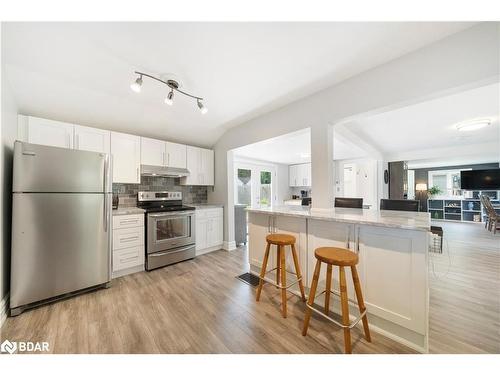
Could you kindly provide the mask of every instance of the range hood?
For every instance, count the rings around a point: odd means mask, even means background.
[[[162,166],[141,165],[141,175],[146,176],[153,176],[172,177],[176,178],[181,177],[185,177],[190,175],[190,172],[185,168],[178,168]]]

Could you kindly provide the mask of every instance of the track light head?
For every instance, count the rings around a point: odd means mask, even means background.
[[[165,99],[165,103],[168,105],[172,106],[173,104],[173,99],[174,93],[172,88],[171,91],[170,91]]]
[[[208,108],[203,105],[202,101],[198,99],[197,102],[198,108],[201,110],[199,111],[203,114],[206,114],[208,112]]]
[[[143,80],[142,79],[142,75],[140,75],[135,81],[135,82],[130,85],[132,86],[130,86],[133,91],[139,93],[141,92],[141,88]]]

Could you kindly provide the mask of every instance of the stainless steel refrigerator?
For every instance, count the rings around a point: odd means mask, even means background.
[[[66,149],[32,144],[16,141],[14,149],[11,272],[10,312],[13,317],[28,308],[66,296],[70,293],[83,291],[100,286],[106,286],[111,277],[111,208],[112,196],[111,163],[109,154]]]

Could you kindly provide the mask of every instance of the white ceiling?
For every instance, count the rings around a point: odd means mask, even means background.
[[[499,84],[497,83],[443,97],[372,116],[350,124],[350,129],[368,141],[383,153],[388,154],[417,150],[477,144],[489,142],[499,142],[498,118],[499,114]],[[477,131],[469,132],[459,132],[455,127],[457,123],[480,117],[491,117],[495,120],[493,124]]]
[[[497,142],[500,149],[498,122],[499,114],[499,84],[489,85],[394,110],[346,124],[350,132],[356,135],[356,139],[349,140],[346,136],[339,138],[334,130],[334,160],[370,157],[369,151],[356,144],[358,139],[362,139],[384,156],[415,151],[421,155],[422,150],[445,148],[446,153],[439,152],[439,158],[418,160],[416,156],[412,164],[412,168],[419,168],[446,165],[475,164],[498,161],[498,151],[491,152],[491,148],[485,149],[480,146]],[[241,157],[250,158],[285,164],[292,164],[310,161],[310,129],[303,130],[242,147],[235,150],[235,154]],[[455,126],[457,123],[479,117],[491,117],[494,121],[491,126],[472,132],[458,132]],[[459,147],[477,145],[476,153],[471,154],[469,146],[468,153],[460,154],[464,149]]]
[[[295,132],[238,148],[234,150],[234,154],[241,157],[285,164],[293,164],[310,162],[311,145],[310,142],[310,129],[306,129]],[[368,155],[366,152],[358,147],[354,144],[336,138],[334,132],[334,160],[343,159],[360,158]]]
[[[471,26],[472,23],[254,23],[103,23],[4,23],[2,34],[2,55],[6,68],[7,78],[12,87],[21,113],[34,115],[126,132],[208,146],[213,144],[227,128],[305,96]],[[162,103],[167,90],[154,82],[145,80],[142,94],[132,93],[129,86],[135,77],[133,73],[136,68],[156,75],[172,73],[180,80],[185,90],[205,98],[209,113],[202,117],[192,100],[178,95],[172,108]]]

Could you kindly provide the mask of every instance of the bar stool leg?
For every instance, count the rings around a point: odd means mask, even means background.
[[[321,265],[321,261],[317,259],[313,277],[309,294],[309,298],[307,304],[311,306],[314,304],[314,301],[320,273]],[[303,336],[306,336],[312,311],[311,309],[306,307],[306,311],[303,328],[302,333]]]
[[[362,314],[366,309],[363,298],[361,288],[360,282],[356,266],[351,266],[351,272],[353,280],[356,296],[359,308],[360,314]],[[369,328],[368,323],[367,315],[365,314],[362,319],[363,326],[366,340],[371,343],[371,337]]]
[[[269,258],[270,249],[270,245],[268,242],[267,244],[263,261],[261,270],[260,277],[259,285],[257,290],[256,299],[257,303],[259,301],[264,281],[263,279],[265,275],[267,267],[268,258]]]
[[[342,317],[342,321],[344,325],[350,325],[348,302],[346,280],[344,267],[340,266],[340,291],[341,297]],[[350,354],[352,351],[351,347],[351,343],[350,328],[344,328],[343,327],[344,331],[345,353]]]
[[[281,268],[281,282],[282,290],[281,288],[282,300],[282,315],[285,319],[287,316],[287,307],[286,286],[286,262],[285,251],[284,246],[280,245],[279,248],[280,248]]]
[[[277,249],[276,270],[276,284],[280,285],[281,269],[281,246],[279,245],[277,245]]]
[[[332,265],[328,264],[327,267],[326,281],[325,298],[325,307],[324,305],[325,314],[328,315],[329,313],[330,296],[332,279]]]
[[[300,291],[301,293],[302,299],[305,303],[306,300],[304,287],[301,274],[300,267],[297,254],[296,249],[294,244],[291,245],[293,259],[295,268],[296,276],[300,279],[299,284]]]

